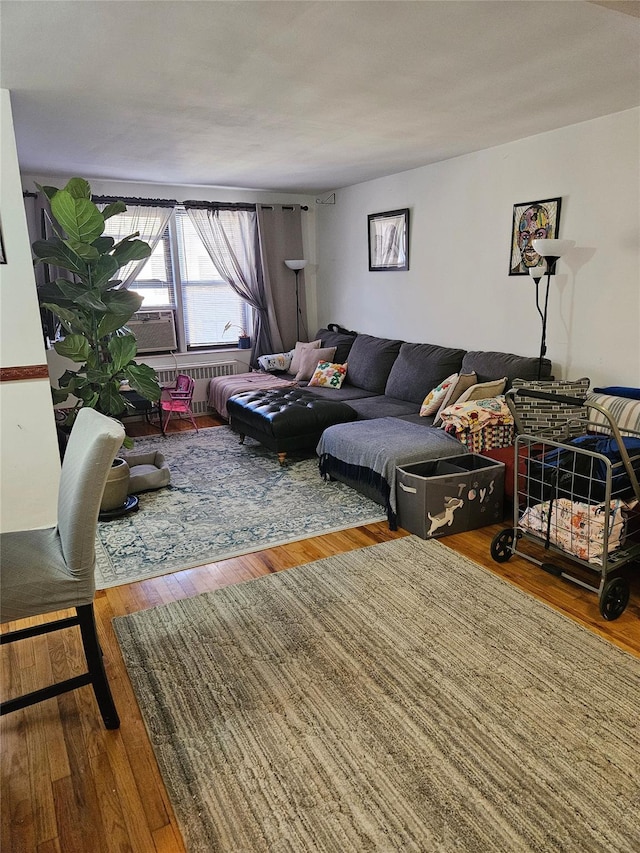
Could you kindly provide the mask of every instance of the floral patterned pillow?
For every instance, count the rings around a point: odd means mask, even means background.
[[[425,398],[420,409],[420,416],[424,416],[435,415],[439,408],[452,383],[458,378],[458,374],[454,373],[442,381],[433,389],[429,393]]]
[[[315,371],[309,383],[309,386],[321,386],[339,389],[341,386],[347,373],[347,363],[341,364],[332,363],[327,361],[319,361]]]

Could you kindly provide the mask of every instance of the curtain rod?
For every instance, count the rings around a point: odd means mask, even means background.
[[[101,196],[91,195],[94,203],[107,204],[122,200],[126,204],[145,206],[174,207],[180,204],[177,200],[155,199],[115,196]],[[211,202],[191,200],[186,200],[181,205],[196,208],[239,209],[255,210],[258,205],[241,202]],[[23,198],[38,198],[38,193],[24,190]],[[282,205],[283,210],[294,210],[294,205]],[[273,205],[259,205],[263,209],[273,209]],[[301,210],[308,211],[308,205],[300,205]]]
[[[245,210],[256,210],[258,206],[262,209],[273,209],[273,205],[264,204],[260,205],[251,203],[239,202],[211,202],[196,200],[186,200],[182,204],[188,208],[207,209],[230,210],[238,209]],[[282,205],[283,210],[294,210],[294,205]],[[299,209],[307,211],[309,206],[301,205]]]
[[[174,207],[178,204],[177,200],[153,199],[116,196],[100,196],[92,195],[92,199],[94,203],[100,203],[110,204],[118,201],[122,201],[127,204],[142,206]]]

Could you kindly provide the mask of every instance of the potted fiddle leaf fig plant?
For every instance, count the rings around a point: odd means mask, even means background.
[[[130,262],[144,259],[151,254],[151,248],[136,232],[117,242],[104,234],[106,220],[127,210],[123,201],[117,201],[107,205],[102,212],[92,200],[90,185],[85,179],[75,177],[62,189],[50,186],[38,187],[49,199],[55,237],[33,242],[34,263],[48,264],[66,271],[70,276],[58,278],[37,289],[41,307],[48,309],[59,319],[64,336],[53,344],[57,353],[71,360],[78,367],[65,370],[52,391],[54,404],[62,403],[71,396],[76,400],[66,416],[66,425],[71,426],[80,407],[88,406],[115,418],[133,408],[120,391],[123,382],[148,401],[158,402],[161,392],[155,371],[149,365],[136,363],[137,342],[125,325],[142,304],[142,296],[122,288],[116,272]]]

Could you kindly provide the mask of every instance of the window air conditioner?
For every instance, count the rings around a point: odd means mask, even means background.
[[[175,350],[177,347],[174,311],[169,310],[159,311],[142,311],[135,313],[127,325],[131,332],[135,336],[138,346],[138,353],[143,353]]]

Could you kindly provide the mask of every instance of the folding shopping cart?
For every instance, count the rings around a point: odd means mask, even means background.
[[[515,445],[513,526],[498,532],[491,543],[491,556],[497,562],[507,562],[515,553],[554,575],[564,578],[599,595],[599,610],[605,620],[614,620],[620,616],[628,604],[630,592],[628,580],[618,574],[619,568],[632,561],[640,561],[640,432],[625,430],[623,435],[608,410],[594,401],[519,388],[518,395],[586,409],[586,417],[567,421],[567,432],[575,433],[571,439],[556,440],[546,437],[544,431],[537,435],[518,434]],[[560,554],[601,576],[597,586],[578,578],[549,560],[548,554]],[[522,550],[520,543],[533,542],[543,547],[546,554],[541,560]],[[605,429],[589,420],[589,410],[598,410],[609,424]]]

